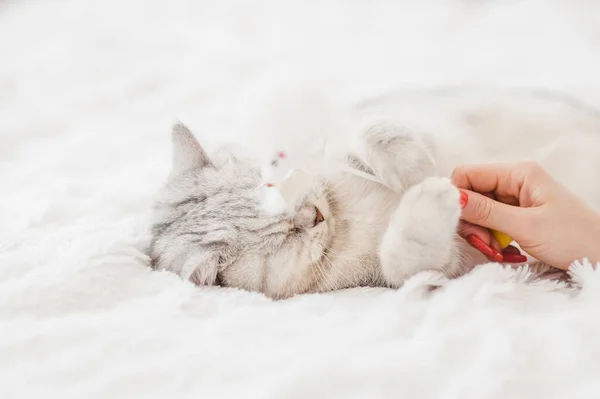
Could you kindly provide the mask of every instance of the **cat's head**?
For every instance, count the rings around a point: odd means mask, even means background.
[[[267,214],[261,204],[261,176],[253,164],[230,155],[210,158],[186,126],[179,124],[173,127],[173,169],[167,183],[159,194],[156,204],[150,252],[153,267],[160,270],[169,270],[199,285],[222,285],[262,292],[274,298],[284,298],[299,293],[313,290],[325,276],[330,255],[329,247],[340,226],[336,226],[337,208],[326,181],[316,178],[303,199],[293,210],[278,216]]]

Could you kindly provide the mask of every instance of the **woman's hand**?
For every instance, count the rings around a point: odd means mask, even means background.
[[[556,181],[540,166],[534,162],[492,164],[459,166],[453,172],[452,181],[462,192],[463,213],[459,233],[475,247],[487,246],[482,251],[492,259],[499,260],[498,244],[487,228],[501,231],[509,235],[520,245],[522,249],[537,259],[555,267],[566,270],[573,261],[584,258],[594,262],[600,261],[600,215]]]

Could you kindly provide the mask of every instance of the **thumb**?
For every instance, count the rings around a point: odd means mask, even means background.
[[[524,223],[523,219],[524,213],[522,208],[505,204],[497,201],[475,192],[467,190],[460,190],[467,195],[467,200],[461,215],[461,219],[473,224],[500,231],[514,237],[514,233],[520,231],[519,226]]]

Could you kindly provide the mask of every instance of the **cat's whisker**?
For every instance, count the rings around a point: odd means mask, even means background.
[[[329,255],[325,254],[324,253],[323,258],[326,262],[327,261],[331,269],[334,271],[351,286],[356,286],[356,283],[349,278],[344,272],[340,273],[340,269],[337,268],[334,263],[328,256]]]
[[[348,182],[352,176],[346,176],[342,178],[341,178],[334,184],[326,184],[325,195],[329,195],[340,187]],[[335,192],[336,196],[340,195],[340,192]]]
[[[324,269],[321,261],[319,261],[314,264],[314,265],[320,276],[319,280],[318,289],[319,292],[326,292],[319,286],[324,283],[326,291],[331,291],[335,289],[327,277],[329,277],[328,276]]]
[[[328,252],[342,259],[350,261],[358,261],[360,262],[358,257],[357,256],[349,257],[348,255],[335,250],[332,248],[328,248],[327,251]]]
[[[332,250],[328,251],[338,259],[344,260],[345,263],[352,263],[356,265],[361,269],[369,266],[369,263],[363,260],[358,257],[351,257],[338,253]],[[329,256],[326,257],[331,264],[331,266],[334,271],[340,271],[335,265]],[[356,282],[352,281],[349,281],[352,286],[356,286]],[[345,274],[340,275],[348,280]]]
[[[330,274],[323,272],[323,276],[320,282],[319,287],[319,291],[322,292],[327,292],[335,290],[335,286],[333,282],[329,279]],[[324,271],[324,260],[319,261],[319,268]]]

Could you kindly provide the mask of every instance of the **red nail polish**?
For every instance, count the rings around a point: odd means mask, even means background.
[[[492,248],[490,247],[486,244],[477,236],[473,234],[470,235],[466,237],[466,239],[469,243],[471,245],[485,255],[491,257],[492,255]]]
[[[466,207],[468,200],[468,195],[466,192],[460,191],[460,203],[461,209],[464,209]]]
[[[496,250],[492,248],[493,254],[493,259],[497,262],[503,262],[504,260],[504,255],[499,252]]]
[[[483,254],[492,260],[499,262],[503,262],[503,255],[499,252],[483,242],[478,236],[472,234],[468,236],[467,235],[466,239],[468,243],[478,250]]]
[[[503,261],[507,263],[523,263],[527,261],[527,257],[521,254],[517,254],[509,253],[507,254],[503,254]]]
[[[278,151],[280,152],[277,152],[277,157],[280,159],[285,159],[286,157],[286,153],[282,151]]]

